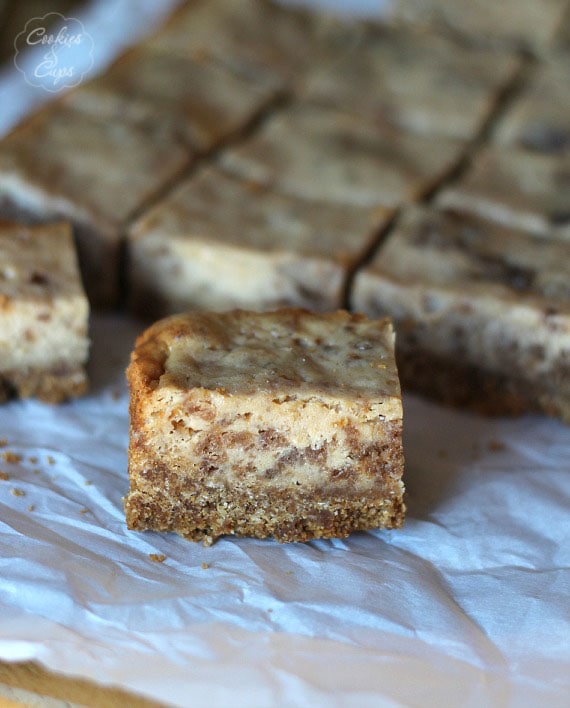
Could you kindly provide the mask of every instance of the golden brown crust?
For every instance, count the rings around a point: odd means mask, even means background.
[[[365,397],[374,400],[382,398],[386,404],[385,417],[401,415],[400,390],[393,355],[393,331],[389,319],[371,320],[361,314],[340,310],[332,313],[318,314],[299,308],[284,308],[266,313],[236,310],[221,313],[193,312],[171,316],[154,324],[138,339],[126,377],[142,375],[147,388],[164,372],[163,385],[179,385],[182,381],[185,388],[197,387],[214,390],[221,387],[231,393],[255,395],[258,391],[273,391],[281,385],[305,395],[311,394]],[[272,372],[268,377],[265,370],[268,366]],[[141,375],[134,370],[141,367]]]
[[[48,403],[60,403],[69,399],[78,397],[86,393],[88,389],[88,381],[85,371],[81,365],[75,368],[67,367],[58,367],[54,369],[28,368],[20,370],[4,371],[0,372],[0,403],[15,396],[21,398],[36,398]]]
[[[440,357],[424,350],[411,352],[398,352],[398,365],[400,377],[405,390],[420,393],[449,406],[467,409],[484,416],[496,416],[500,415],[519,416],[529,413],[544,413],[550,416],[559,417],[570,424],[570,408],[561,406],[561,401],[552,397],[542,388],[516,377],[509,377],[445,357]]]

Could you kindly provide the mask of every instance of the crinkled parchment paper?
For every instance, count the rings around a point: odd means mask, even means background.
[[[92,393],[84,399],[57,408],[28,400],[0,406],[0,438],[7,440],[0,468],[9,479],[0,479],[0,660],[35,660],[53,670],[115,684],[177,706],[363,706],[567,706],[570,694],[570,427],[541,417],[489,420],[445,409],[413,397],[405,398],[408,517],[403,531],[356,533],[347,539],[283,545],[270,541],[224,538],[208,549],[170,535],[126,531],[121,500],[127,489],[128,400],[123,371],[140,324],[124,316],[93,317]]]

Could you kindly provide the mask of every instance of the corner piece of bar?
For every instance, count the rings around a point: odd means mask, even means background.
[[[174,531],[191,540],[210,540],[225,534],[274,539],[285,542],[344,536],[355,530],[401,527],[405,509],[403,501],[402,402],[394,355],[394,336],[390,320],[368,320],[364,316],[340,311],[325,316],[297,308],[261,313],[239,310],[222,313],[187,313],[158,321],[139,337],[127,373],[131,392],[129,466],[130,490],[125,503],[127,523],[132,530]]]

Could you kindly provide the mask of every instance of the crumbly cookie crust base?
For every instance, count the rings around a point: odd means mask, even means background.
[[[0,403],[14,397],[25,398],[36,398],[48,403],[59,403],[82,395],[88,390],[88,380],[84,369],[81,365],[76,367],[68,366],[64,367],[60,366],[54,369],[44,368],[28,368],[20,370],[0,371]]]

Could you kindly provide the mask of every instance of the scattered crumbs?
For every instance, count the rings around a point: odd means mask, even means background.
[[[34,456],[32,456],[28,458],[29,462],[34,465],[38,463],[38,458]]]
[[[165,561],[166,557],[164,554],[151,553],[151,554],[148,555],[152,562],[161,563]]]
[[[28,507],[28,512],[34,512],[35,510],[35,505],[31,504]]]
[[[447,459],[448,455],[447,451],[445,449],[441,448],[437,451],[437,453],[438,457],[441,459]]]
[[[505,450],[505,445],[502,441],[494,439],[491,439],[488,443],[488,449],[492,452],[497,452]]]
[[[18,463],[22,461],[22,456],[12,452],[8,451],[1,454],[4,461],[10,464],[13,464]]]
[[[8,445],[8,441],[5,439],[0,439],[0,448],[6,447]]]
[[[84,485],[86,486],[90,486],[94,483],[90,480],[85,480]]]
[[[212,536],[204,536],[202,542],[202,546],[204,547],[208,547],[213,545],[214,539]]]
[[[8,473],[3,471],[0,471],[0,480],[6,481],[10,479],[10,477]]]
[[[47,456],[47,461],[50,465],[54,465],[56,461],[54,457],[50,455]]]
[[[79,513],[83,515],[88,513],[90,511],[86,508],[81,508],[83,509],[80,509]]]
[[[12,488],[10,491],[13,496],[21,497],[25,496],[25,492],[22,490],[18,488]]]
[[[201,566],[202,570],[205,570],[209,568],[210,567],[208,563],[204,562],[202,562]]]

